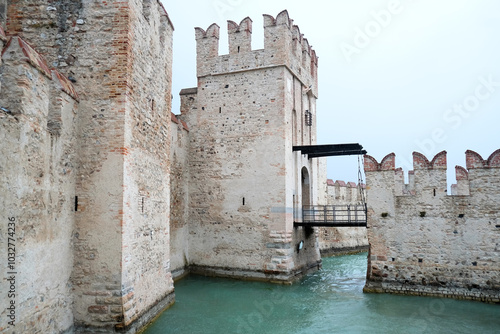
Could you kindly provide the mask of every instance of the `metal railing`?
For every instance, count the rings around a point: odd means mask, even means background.
[[[304,206],[302,209],[302,221],[297,221],[293,224],[296,226],[322,226],[345,227],[367,226],[367,209],[366,204],[354,204],[352,205],[332,205],[324,206],[320,205]]]

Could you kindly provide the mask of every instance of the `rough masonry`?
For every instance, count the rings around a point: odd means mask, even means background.
[[[159,0],[128,0],[101,2],[59,0],[45,1],[20,0],[0,3],[1,24],[0,45],[2,52],[0,71],[0,155],[1,229],[13,218],[16,223],[16,315],[15,331],[41,333],[135,332],[174,301],[173,278],[188,272],[288,283],[321,266],[316,229],[293,228],[294,219],[300,219],[301,205],[317,203],[324,194],[319,189],[326,179],[324,163],[292,151],[292,146],[316,143],[317,55],[284,10],[275,18],[265,14],[265,49],[250,50],[251,21],[248,17],[239,24],[229,21],[230,54],[218,56],[218,25],[213,25],[206,31],[197,27],[198,87],[181,91],[182,111],[178,117],[171,112],[172,23]],[[0,331],[10,333],[15,329],[1,322]],[[2,293],[0,303],[8,306],[11,298]],[[0,235],[1,248],[7,248],[6,234]],[[2,308],[0,318],[5,320],[9,310]],[[2,291],[9,283],[2,280]]]
[[[317,203],[319,196],[320,162],[292,150],[292,145],[308,145],[316,143],[317,56],[285,10],[276,16],[264,15],[264,50],[251,50],[252,20],[246,17],[239,24],[228,20],[229,55],[219,55],[219,25],[213,24],[206,30],[196,27],[198,86],[181,91],[181,114],[175,117],[188,124],[190,131],[183,134],[189,138],[178,141],[185,149],[180,151],[176,148],[173,173],[181,181],[189,170],[189,186],[182,182],[173,184],[173,193],[177,194],[172,206],[177,223],[172,228],[173,253],[177,254],[172,268],[176,277],[186,270],[202,274],[290,282],[311,269],[319,268],[321,261],[317,245],[317,232],[313,229],[293,228],[293,221],[299,217],[302,205]],[[298,252],[297,244],[304,241],[305,247]],[[188,224],[182,223],[182,217],[187,218]]]
[[[161,3],[155,0],[130,0],[102,2],[21,0],[2,4],[7,13],[2,24],[8,31],[1,41],[6,44],[2,53],[1,94],[2,157],[12,157],[1,161],[2,227],[7,215],[17,220],[18,317],[15,329],[19,332],[53,333],[96,330],[133,332],[164,307],[173,302],[173,282],[170,271],[169,217],[170,213],[170,131],[172,40],[173,26]],[[0,315],[4,319],[6,314],[3,308]]]
[[[405,184],[402,169],[395,169],[395,154],[389,154],[379,164],[372,156],[366,156],[364,165],[367,183],[368,217],[368,236],[370,251],[365,292],[388,292],[406,294],[440,296],[500,303],[500,213],[498,204],[500,197],[500,150],[494,151],[486,161],[478,153],[468,150],[466,154],[466,168],[456,166],[457,184],[452,187],[453,195],[447,195],[446,170],[446,151],[439,153],[430,161],[417,151],[413,153],[413,171],[409,171],[409,183]]]
[[[353,253],[368,250],[368,241],[365,227],[319,227],[319,247],[322,256],[326,256]],[[364,184],[357,184],[354,182],[347,182],[340,180],[334,181],[327,178],[327,186],[326,205],[333,205],[345,207],[349,205],[364,205],[366,196],[366,189]]]

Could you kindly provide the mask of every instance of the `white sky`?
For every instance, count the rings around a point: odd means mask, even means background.
[[[306,1],[284,0],[208,0],[172,1],[162,0],[174,26],[173,112],[179,114],[179,90],[196,86],[196,51],[194,27],[206,28],[216,22],[221,28],[219,54],[227,54],[227,20],[239,21],[248,16],[253,20],[252,49],[263,48],[262,14],[276,15],[285,8],[319,56],[319,97],[317,104],[318,144],[359,143],[379,161],[388,153],[396,152],[398,168],[411,169],[411,153],[416,150],[426,155],[429,160],[442,149],[448,152],[448,184],[454,183],[454,165],[465,165],[465,150],[470,149],[477,151],[485,159],[500,146],[500,0],[354,0]],[[328,178],[357,182],[357,157],[328,158]]]

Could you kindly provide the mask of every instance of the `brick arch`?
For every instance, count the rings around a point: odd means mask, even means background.
[[[377,171],[378,169],[379,164],[377,160],[373,157],[369,155],[364,155],[364,170],[367,171]]]
[[[428,168],[430,167],[430,163],[426,156],[418,152],[413,152],[412,157],[413,155],[413,165],[414,169],[421,169]]]
[[[197,39],[201,38],[212,37],[217,37],[218,39],[220,32],[220,28],[215,22],[208,27],[206,31],[203,29],[199,27],[195,27],[195,31],[196,37]]]
[[[228,32],[234,32],[245,31],[252,32],[252,22],[251,18],[247,16],[242,20],[239,24],[231,20],[227,21]]]
[[[466,165],[467,169],[482,168],[486,167],[486,160],[485,162],[481,155],[476,152],[471,150],[467,150],[466,153]]]
[[[464,167],[460,166],[456,165],[458,166],[455,166],[456,178],[457,182],[459,180],[468,180],[468,172]]]
[[[487,165],[490,167],[500,167],[500,149],[494,151],[489,157],[487,161]]]
[[[380,163],[373,157],[369,155],[364,155],[364,167],[365,171],[378,171],[395,170],[395,159],[396,155],[393,153],[389,153],[391,154],[388,154],[382,159]]]
[[[447,152],[444,150],[435,155],[435,156],[430,163],[430,168],[442,168],[446,169],[447,165]]]
[[[383,158],[379,166],[379,170],[395,170],[395,157],[396,157],[395,153],[390,153]]]

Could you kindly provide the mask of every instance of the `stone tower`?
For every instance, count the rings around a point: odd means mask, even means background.
[[[19,0],[1,4],[1,9],[7,8],[5,25],[7,35],[19,35],[46,59],[48,67],[55,68],[71,80],[80,100],[74,108],[72,103],[62,111],[63,132],[51,131],[51,110],[43,111],[41,103],[33,107],[23,104],[19,113],[28,125],[31,110],[41,110],[41,120],[26,137],[43,138],[44,161],[20,161],[19,178],[42,186],[36,210],[16,209],[15,203],[27,203],[31,193],[13,183],[11,190],[17,194],[18,202],[8,200],[3,207],[17,217],[19,234],[27,235],[19,246],[19,257],[27,260],[19,262],[20,284],[26,290],[17,300],[23,315],[16,327],[21,332],[62,332],[74,326],[77,330],[90,328],[125,330],[146,321],[149,315],[173,301],[173,284],[170,272],[169,216],[170,204],[169,173],[172,43],[173,26],[165,10],[158,0],[76,1],[72,0],[44,1]],[[42,82],[19,78],[20,91],[40,94]],[[14,96],[10,85],[11,91],[2,90],[2,106],[8,108],[6,96]],[[19,123],[6,123],[10,115],[1,119],[8,132]],[[17,145],[23,145],[22,136],[12,140]],[[66,154],[62,156],[51,154],[64,149]],[[34,172],[43,165],[46,170]],[[47,112],[50,120],[42,119]],[[64,176],[56,176],[64,170]]]
[[[189,171],[190,175],[189,196],[189,256],[179,266],[189,266],[191,272],[274,281],[289,282],[311,269],[320,267],[321,262],[317,244],[317,235],[315,229],[294,228],[294,220],[300,219],[302,206],[317,203],[319,162],[293,150],[292,146],[316,144],[317,56],[288,15],[286,10],[275,17],[264,15],[264,50],[251,50],[252,20],[246,17],[238,24],[228,20],[229,55],[218,55],[219,41],[219,26],[212,24],[206,31],[196,27],[198,88],[181,90],[181,117],[189,126]]]

